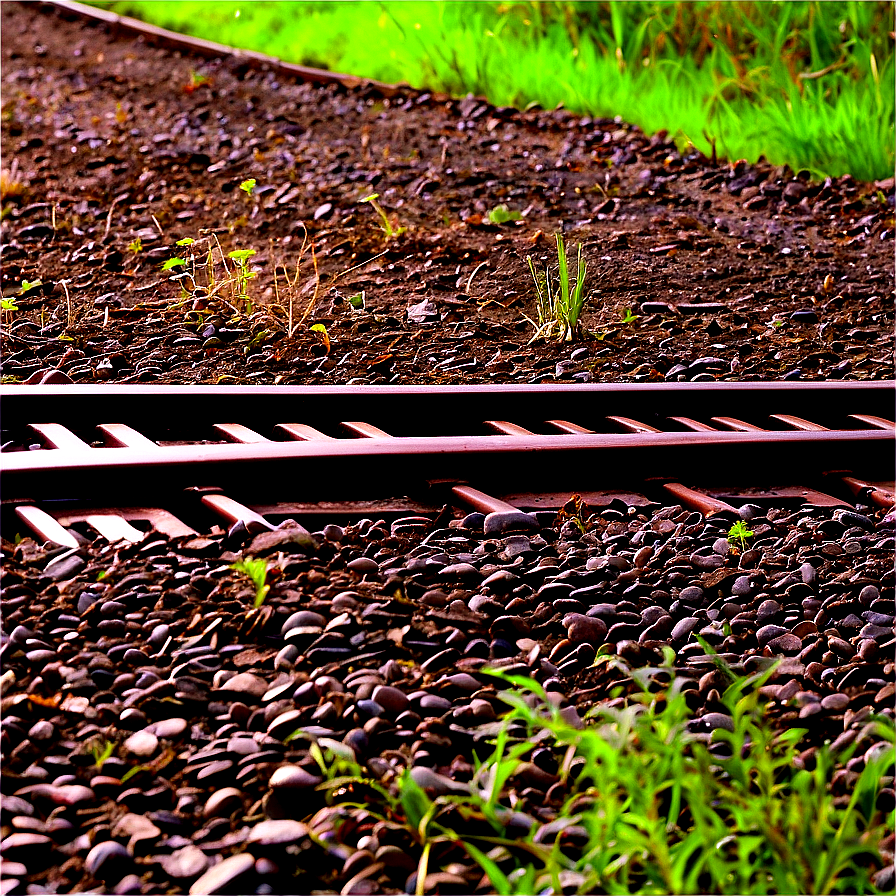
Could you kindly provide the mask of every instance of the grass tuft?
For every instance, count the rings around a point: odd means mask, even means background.
[[[571,281],[565,241],[559,232],[556,237],[558,263],[555,274],[547,264],[543,273],[537,270],[530,256],[526,258],[535,284],[537,299],[537,323],[526,317],[536,331],[531,341],[554,338],[560,341],[573,341],[580,333],[579,318],[586,298],[584,286],[587,267],[582,258],[582,245],[578,246],[575,280]]]
[[[475,748],[475,769],[470,783],[432,791],[417,768],[377,781],[340,746],[339,756],[314,752],[326,780],[321,786],[331,800],[402,827],[412,839],[411,857],[418,863],[417,893],[437,854],[447,861],[463,853],[480,867],[494,893],[735,894],[808,893],[875,893],[871,878],[882,864],[877,847],[896,821],[893,810],[877,809],[878,794],[891,778],[896,751],[892,721],[883,718],[869,721],[881,746],[865,754],[865,765],[847,799],[830,793],[835,760],[828,746],[818,747],[811,769],[796,752],[804,729],[774,730],[764,717],[758,691],[773,670],[746,677],[734,677],[722,698],[731,723],[710,733],[697,731],[687,706],[685,681],[675,679],[669,666],[627,672],[638,687],[624,707],[595,706],[585,724],[573,724],[534,680],[491,673],[513,686],[501,694],[510,707],[489,744]],[[557,758],[557,781],[564,798],[559,809],[528,805],[514,784],[531,752],[547,745]],[[607,657],[603,659],[625,669],[621,661]]]

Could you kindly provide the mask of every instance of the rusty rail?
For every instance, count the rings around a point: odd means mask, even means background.
[[[555,510],[574,492],[593,504],[639,504],[672,500],[707,514],[732,514],[746,500],[847,508],[857,501],[887,507],[893,503],[893,383],[780,384],[409,387],[6,387],[1,390],[4,449],[0,455],[5,524],[23,522],[45,538],[67,545],[66,526],[81,523],[111,540],[140,536],[133,522],[174,535],[209,526],[209,518],[259,531],[288,516],[435,513],[443,503],[494,514],[518,514],[520,526],[539,524],[531,512]]]

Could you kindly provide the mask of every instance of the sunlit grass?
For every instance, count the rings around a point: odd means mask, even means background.
[[[585,726],[571,724],[536,682],[519,678],[506,679],[517,687],[502,693],[511,708],[491,741],[477,747],[472,779],[439,796],[426,792],[430,772],[417,768],[377,783],[343,744],[331,743],[335,752],[329,759],[314,745],[311,749],[326,779],[322,786],[332,803],[353,806],[351,794],[365,791],[357,810],[405,828],[414,844],[408,852],[418,864],[417,893],[428,872],[436,871],[435,855],[452,862],[464,854],[486,873],[493,892],[501,894],[552,893],[675,894],[876,893],[871,877],[883,865],[876,847],[894,824],[894,812],[877,809],[878,796],[894,770],[893,727],[887,718],[871,723],[882,739],[845,798],[830,793],[835,760],[827,746],[817,749],[813,764],[803,766],[798,747],[804,729],[775,730],[764,717],[758,690],[771,670],[744,678],[730,674],[731,684],[722,697],[731,723],[703,736],[691,732],[683,682],[672,677],[668,667],[630,671],[642,689],[623,707],[596,706]],[[520,796],[519,774],[537,746],[549,746],[557,757],[555,778],[565,795],[546,828]]]
[[[892,176],[894,163],[893,7],[885,2],[672,3],[666,2],[591,3],[299,2],[123,2],[99,4],[167,27],[298,62],[372,78],[450,92],[484,94],[496,105],[563,105],[579,113],[631,121],[650,133],[665,129],[684,146],[691,143],[704,152],[753,161],[760,157],[820,176],[847,173],[864,180]]]

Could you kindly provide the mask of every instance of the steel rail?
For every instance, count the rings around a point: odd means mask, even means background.
[[[842,425],[845,413],[892,417],[896,403],[896,384],[892,381],[854,382],[799,383],[731,383],[565,384],[440,386],[410,385],[382,386],[254,386],[82,385],[0,386],[3,429],[38,421],[50,421],[71,427],[95,419],[100,407],[103,420],[156,429],[183,425],[208,426],[240,416],[243,424],[301,417],[322,427],[347,420],[385,421],[391,435],[438,435],[474,425],[479,433],[483,419],[510,419],[521,425],[563,417],[585,425],[611,415],[635,417],[663,429],[675,415],[707,418],[724,415],[752,418],[765,425],[771,413],[792,413],[812,418],[821,425]]]
[[[107,493],[113,489],[119,496],[156,493],[162,482],[169,490],[218,481],[244,491],[247,484],[258,494],[276,493],[286,482],[308,495],[356,489],[387,481],[398,489],[407,488],[428,478],[462,481],[473,479],[506,489],[523,479],[528,489],[574,487],[593,480],[632,482],[648,477],[705,477],[709,469],[729,476],[737,469],[767,479],[773,474],[778,480],[853,468],[848,459],[860,457],[864,476],[886,478],[892,469],[893,436],[882,430],[854,430],[834,432],[615,433],[590,435],[454,436],[438,438],[377,438],[175,446],[154,449],[118,448],[54,449],[0,454],[0,479],[4,498],[26,494],[33,498],[72,497],[88,492]]]
[[[843,509],[865,500],[886,508],[893,505],[893,383],[751,384],[722,384],[335,387],[4,387],[0,390],[4,445],[0,462],[3,516],[24,523],[44,539],[71,547],[76,532],[91,530],[110,540],[138,540],[146,526],[172,536],[204,530],[216,519],[256,533],[288,517],[324,519],[334,512],[356,518],[372,514],[441,516],[444,504],[513,517],[513,525],[538,526],[530,511],[556,511],[575,492],[597,507],[620,501],[626,506],[671,500],[707,515],[736,516],[739,505],[752,500]]]

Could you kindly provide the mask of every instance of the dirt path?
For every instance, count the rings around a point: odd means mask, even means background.
[[[24,294],[4,322],[2,375],[14,382],[54,367],[75,381],[312,383],[606,381],[893,377],[893,183],[815,182],[766,166],[717,164],[617,122],[582,119],[563,111],[499,109],[473,98],[456,101],[408,90],[386,99],[369,87],[354,90],[278,82],[274,75],[241,70],[237,62],[195,60],[59,16],[36,4],[2,4],[3,167],[25,192],[4,198],[2,295],[15,296],[23,281],[42,283]],[[535,293],[527,261],[556,258],[552,235],[561,230],[588,262],[585,334],[576,344],[532,344]],[[192,287],[210,285],[190,253],[202,260],[209,241],[228,252],[252,248],[246,304],[228,284],[206,298]],[[291,337],[273,289],[273,264],[285,263],[292,277],[302,258],[294,290],[279,279],[280,304],[291,294],[298,317],[318,291],[310,316]],[[374,207],[360,201],[374,192],[401,235],[387,240]],[[523,217],[500,225],[489,223],[489,213],[501,204]],[[180,256],[196,279],[170,280],[186,268],[162,270],[163,262]],[[318,278],[308,248],[299,256],[306,230],[314,244]],[[250,195],[239,187],[250,178],[257,182]]]

